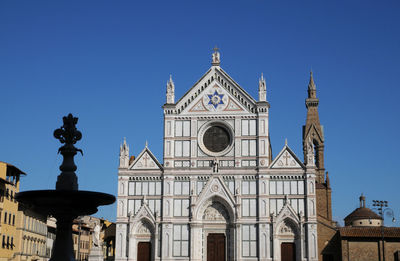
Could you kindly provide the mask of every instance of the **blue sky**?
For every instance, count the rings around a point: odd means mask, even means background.
[[[85,153],[76,157],[80,189],[99,191],[116,194],[118,156],[120,144],[125,136],[133,154],[137,156],[148,139],[150,149],[162,161],[162,106],[165,101],[165,85],[171,73],[175,83],[177,100],[209,69],[212,49],[217,44],[221,53],[221,67],[251,95],[257,97],[258,79],[262,71],[267,81],[268,99],[270,103],[270,132],[274,157],[280,151],[286,137],[291,148],[302,159],[302,128],[306,115],[305,100],[310,68],[313,70],[318,93],[320,118],[325,130],[325,165],[330,174],[332,189],[333,215],[339,222],[358,205],[358,197],[363,192],[367,197],[367,206],[374,199],[388,200],[396,215],[400,219],[399,175],[397,149],[400,145],[398,135],[400,110],[398,106],[400,66],[400,1],[392,1],[139,1],[0,1],[0,160],[16,165],[29,174],[21,180],[21,190],[54,188],[61,159],[57,152],[60,143],[52,137],[53,130],[62,125],[62,117],[70,112],[79,118],[78,128],[83,132],[83,140],[76,145]],[[97,216],[115,219],[116,206],[102,207]]]

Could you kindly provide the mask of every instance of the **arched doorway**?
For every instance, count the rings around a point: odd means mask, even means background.
[[[142,219],[139,223],[133,230],[133,234],[131,238],[132,244],[130,241],[130,250],[137,250],[130,252],[130,256],[132,260],[141,261],[148,261],[153,260],[154,256],[154,228],[146,219]]]
[[[213,261],[223,261],[230,260],[232,255],[231,251],[232,247],[230,243],[233,233],[232,229],[230,225],[230,217],[229,213],[224,205],[216,199],[212,199],[206,203],[205,209],[202,217],[203,225],[203,246],[207,246],[204,250],[203,257],[207,257],[202,260]]]
[[[278,232],[280,247],[280,251],[281,261],[294,261],[301,260],[296,256],[298,256],[300,244],[298,243],[299,239],[298,234],[298,229],[296,224],[291,220],[287,218],[280,224]]]

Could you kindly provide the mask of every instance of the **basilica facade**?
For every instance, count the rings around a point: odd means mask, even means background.
[[[308,112],[306,124],[303,129],[304,160],[300,160],[285,142],[277,155],[273,158],[269,135],[269,107],[265,78],[260,77],[258,100],[252,97],[221,68],[219,51],[214,50],[211,67],[179,100],[175,101],[175,87],[171,77],[166,86],[166,102],[163,106],[164,117],[163,160],[159,161],[147,146],[134,158],[129,153],[129,147],[125,140],[121,146],[119,159],[116,237],[116,260],[191,260],[195,261],[228,260],[302,260],[319,260],[317,218],[319,209],[326,209],[327,199],[317,200],[322,184],[326,184],[323,163],[323,134],[318,117],[315,85],[311,74],[306,104]]]

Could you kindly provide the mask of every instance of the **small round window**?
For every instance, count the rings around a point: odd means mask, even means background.
[[[226,149],[230,144],[231,143],[230,139],[230,135],[228,131],[228,130],[221,126],[212,126],[206,130],[203,137],[203,143],[204,145],[209,151],[217,153],[222,151]]]

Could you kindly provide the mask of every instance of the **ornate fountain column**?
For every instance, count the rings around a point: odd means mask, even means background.
[[[50,215],[55,217],[57,221],[57,228],[56,237],[53,254],[50,261],[75,261],[73,249],[72,232],[72,222],[77,216],[84,215],[90,215],[96,213],[98,206],[111,204],[116,200],[113,195],[98,192],[84,191],[78,191],[78,180],[75,172],[77,168],[74,162],[74,157],[78,151],[83,153],[73,145],[82,138],[81,132],[77,130],[76,126],[78,119],[70,114],[63,118],[63,126],[54,131],[54,137],[64,144],[58,151],[63,155],[63,162],[60,167],[61,173],[57,179],[55,190],[41,190],[20,192],[16,195],[16,199],[20,202],[30,207],[37,212],[48,216]]]

